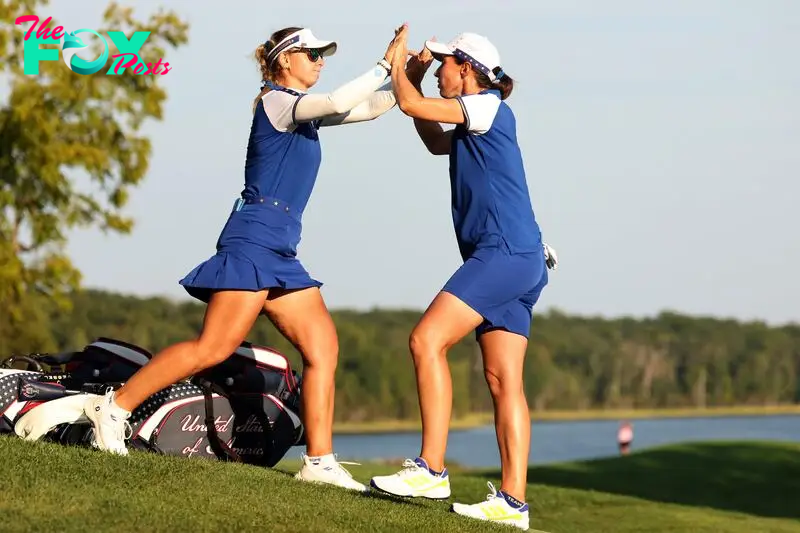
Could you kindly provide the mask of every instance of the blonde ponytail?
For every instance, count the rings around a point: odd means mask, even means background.
[[[278,61],[272,61],[270,65],[268,58],[270,53],[278,43],[291,34],[301,30],[301,27],[286,27],[273,33],[268,41],[259,45],[255,51],[254,56],[259,66],[262,82],[274,82],[281,68]]]

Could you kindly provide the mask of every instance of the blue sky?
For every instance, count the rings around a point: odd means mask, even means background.
[[[269,3],[239,0],[219,5],[189,1],[129,2],[141,18],[161,4],[179,12],[191,22],[190,43],[165,57],[174,68],[163,80],[169,93],[164,120],[146,127],[155,147],[147,180],[133,192],[127,212],[137,220],[131,236],[105,236],[93,230],[72,233],[69,250],[89,286],[136,294],[188,298],[176,281],[210,255],[233,200],[241,190],[251,102],[261,85],[251,51],[274,30],[287,25],[308,25],[319,37],[339,41],[339,53],[328,61],[315,91],[329,91],[366,70],[381,57],[394,27],[408,20],[412,47],[433,36],[446,41],[462,30],[486,34],[498,47],[506,70],[518,83],[509,103],[515,112],[533,203],[547,242],[557,248],[561,262],[541,300],[540,309],[556,307],[571,313],[642,316],[668,309],[689,313],[783,322],[800,320],[800,240],[797,236],[800,156],[800,69],[796,68],[800,39],[800,2],[767,0],[757,2],[700,0],[663,2],[566,0],[474,2],[470,0],[381,4],[344,0],[337,2]],[[396,109],[374,122],[322,130],[323,165],[304,220],[300,257],[313,276],[324,282],[324,296],[331,308],[425,307],[460,263],[450,218],[447,159],[428,155],[415,134],[411,121]],[[98,26],[106,2],[58,0],[38,15],[56,17],[68,29]],[[432,76],[423,87],[430,95],[436,91]]]

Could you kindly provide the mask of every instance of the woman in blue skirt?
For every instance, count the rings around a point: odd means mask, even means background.
[[[396,102],[391,90],[379,90],[390,73],[394,49],[407,28],[398,29],[383,58],[358,77],[328,94],[311,94],[307,91],[316,84],[326,57],[335,54],[337,43],[316,38],[309,28],[289,27],[276,32],[256,50],[264,87],[255,99],[244,173],[245,185],[218,239],[216,254],[192,270],[180,282],[190,295],[208,303],[202,330],[196,339],[175,344],[158,353],[118,391],[88,400],[84,411],[95,427],[95,444],[98,448],[125,455],[125,429],[130,412],[157,391],[227,359],[243,341],[260,313],[265,314],[302,355],[304,364],[302,403],[307,449],[297,478],[362,491],[367,490],[338,463],[332,452],[334,377],[338,354],[338,341],[335,328],[319,289],[322,284],[311,277],[295,255],[301,238],[302,216],[314,186],[321,160],[318,130],[322,127],[372,120],[391,109]]]
[[[445,455],[452,400],[452,387],[446,356],[448,349],[474,330],[482,352],[485,376],[493,399],[502,470],[502,482],[499,492],[490,483],[491,495],[486,501],[474,505],[454,504],[452,510],[463,515],[528,528],[529,520],[525,495],[530,436],[530,418],[523,387],[523,364],[534,306],[548,281],[547,266],[555,267],[555,257],[546,249],[533,211],[516,132],[516,118],[505,101],[513,89],[513,80],[503,72],[498,51],[485,37],[464,32],[448,44],[427,41],[424,49],[403,68],[407,52],[404,34],[393,59],[392,81],[399,108],[413,119],[420,138],[432,154],[450,156],[451,208],[457,242],[463,262],[432,302],[410,335],[410,347],[415,367],[423,429],[421,454],[414,460],[408,459],[399,473],[372,478],[372,487],[399,496],[444,499],[451,495]],[[442,62],[436,73],[441,98],[424,98],[421,93],[421,79],[434,58]],[[445,132],[439,123],[455,124],[455,128]]]

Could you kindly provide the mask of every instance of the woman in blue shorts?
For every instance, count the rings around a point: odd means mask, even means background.
[[[190,295],[208,304],[203,326],[198,338],[176,344],[158,353],[118,391],[87,400],[84,411],[95,427],[95,447],[125,455],[125,432],[130,412],[157,391],[227,359],[243,341],[260,313],[266,315],[303,356],[302,411],[307,447],[297,478],[362,491],[367,490],[340,465],[332,452],[334,377],[339,349],[335,328],[319,289],[322,284],[310,276],[296,256],[302,228],[302,215],[314,187],[321,159],[318,130],[322,127],[372,120],[391,109],[396,102],[391,90],[379,90],[386,81],[397,40],[408,30],[398,29],[383,58],[358,77],[328,94],[308,94],[317,82],[326,57],[336,53],[337,43],[316,38],[309,28],[291,27],[277,31],[255,51],[264,84],[254,103],[244,173],[244,188],[218,238],[215,255],[192,270],[180,282]]]
[[[530,438],[530,417],[523,387],[523,365],[533,308],[548,280],[548,257],[531,204],[522,158],[517,141],[515,116],[505,101],[511,93],[514,81],[502,71],[498,50],[485,37],[464,32],[448,44],[427,41],[423,51],[402,68],[407,52],[404,36],[394,53],[392,81],[399,108],[412,118],[421,140],[433,155],[449,155],[452,214],[459,251],[464,262],[432,302],[410,335],[410,347],[415,367],[423,429],[421,454],[414,460],[406,460],[400,473],[372,478],[372,487],[397,496],[445,499],[451,495],[449,477],[444,463],[452,400],[452,386],[446,357],[448,349],[474,330],[482,351],[485,375],[494,403],[496,428],[502,467],[502,482],[499,492],[490,484],[491,495],[486,501],[474,505],[454,504],[452,509],[459,514],[528,528],[529,520],[525,494]],[[434,58],[442,62],[436,73],[441,98],[423,98],[420,86],[425,72]],[[439,123],[455,124],[455,128],[445,132]]]

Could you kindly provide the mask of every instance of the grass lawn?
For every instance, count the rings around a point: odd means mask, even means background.
[[[296,447],[274,470],[207,460],[163,457],[145,453],[133,453],[128,457],[117,457],[82,448],[69,448],[47,443],[27,443],[13,437],[0,437],[0,532],[45,531],[146,531],[151,532],[212,531],[325,532],[420,531],[443,532],[514,531],[509,528],[466,519],[448,512],[448,503],[411,500],[400,501],[374,494],[360,495],[339,489],[309,485],[292,479],[300,449]],[[800,532],[800,445],[743,442],[739,443],[706,443],[664,447],[635,453],[627,457],[535,467],[530,468],[528,500],[531,505],[531,527],[553,533],[588,532],[711,533]],[[487,479],[499,485],[498,472],[456,469],[452,470],[453,500],[473,502],[485,498]],[[393,471],[393,466],[367,464],[349,467],[357,479],[366,482],[371,475]]]

